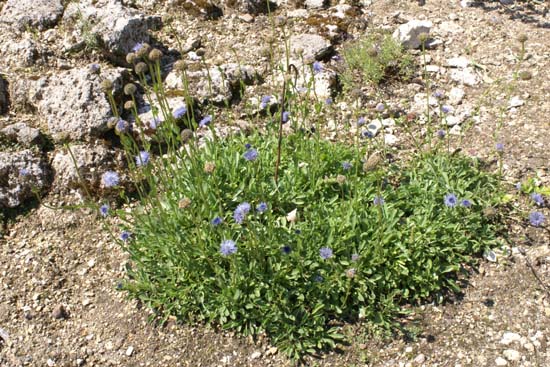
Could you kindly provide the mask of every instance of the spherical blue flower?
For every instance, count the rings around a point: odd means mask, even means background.
[[[212,116],[210,115],[206,115],[199,123],[199,127],[203,127],[209,125],[212,120]]]
[[[327,247],[322,247],[319,252],[320,253],[320,257],[325,260],[330,258],[333,256],[333,252],[331,248]]]
[[[319,73],[323,70],[323,66],[322,65],[319,61],[315,61],[312,66],[313,67],[313,71],[315,74]]]
[[[128,133],[130,129],[130,124],[126,121],[127,120],[119,119],[116,124],[115,127],[115,131],[117,131],[119,133]]]
[[[366,122],[366,121],[365,117],[360,117],[357,122],[357,126],[363,126]]]
[[[128,241],[131,235],[130,232],[126,231],[122,231],[119,237],[122,241]]]
[[[366,130],[362,132],[362,135],[365,139],[365,137],[370,139],[374,137],[374,135],[370,130]]]
[[[250,211],[251,207],[249,203],[248,202],[244,202],[240,204],[239,204],[235,210],[233,216],[236,223],[241,224],[244,220],[246,216],[246,214]]]
[[[360,256],[356,253],[354,253],[353,255],[352,253],[351,260],[355,262],[356,261],[358,261]]]
[[[327,105],[331,105],[333,102],[332,98],[328,97],[325,101],[326,106]]]
[[[352,164],[350,162],[346,161],[344,161],[343,163],[342,161],[342,166],[343,170],[347,170],[346,171],[352,168]]]
[[[182,117],[187,113],[187,109],[185,106],[181,106],[173,111],[173,117],[176,119],[178,119]]]
[[[263,96],[261,100],[260,107],[261,109],[265,109],[268,105],[271,99],[271,96]]]
[[[113,187],[118,185],[120,180],[119,177],[118,173],[117,173],[113,171],[106,171],[102,176],[102,183],[104,187]]]
[[[517,182],[515,185],[516,190],[520,191],[522,189],[522,185],[521,182]]]
[[[107,204],[103,204],[99,209],[101,215],[104,217],[108,216],[109,209],[109,205]]]
[[[19,171],[19,175],[22,176],[27,176],[31,173],[30,172],[29,170],[25,168],[21,168]]]
[[[541,194],[539,193],[532,193],[531,195],[531,199],[538,205],[544,205],[544,200]]]
[[[286,245],[282,247],[281,250],[284,254],[290,254],[290,253],[292,250],[290,246]]]
[[[313,280],[316,282],[321,282],[325,279],[320,275],[316,275]]]
[[[250,143],[246,143],[245,145],[245,149],[250,149],[251,148],[251,144]]]
[[[243,156],[248,161],[253,161],[257,159],[258,155],[258,151],[255,149],[251,148],[246,151]]]
[[[498,152],[503,152],[504,148],[504,144],[502,143],[496,143],[495,147]]]
[[[94,74],[99,72],[100,70],[100,65],[96,63],[93,63],[89,65],[89,71]]]
[[[375,196],[373,200],[373,204],[376,205],[383,205],[384,203],[385,202],[383,197],[379,196]]]
[[[441,90],[436,90],[433,94],[434,97],[438,99],[442,99],[444,96],[444,92]]]
[[[135,44],[132,49],[132,53],[133,51],[134,53],[138,51],[143,47],[143,43],[140,42],[140,43]]]
[[[463,199],[462,201],[461,199],[461,205],[464,207],[470,207],[472,206],[472,202],[471,201],[467,199]]]
[[[539,226],[543,224],[545,220],[545,216],[542,213],[538,212],[531,212],[529,216],[530,224],[534,226]]]
[[[135,157],[136,166],[144,166],[148,164],[150,159],[150,155],[148,152],[144,151],[140,151],[138,155],[136,156]]]
[[[214,226],[216,226],[220,225],[223,221],[223,219],[221,217],[217,216],[211,220],[211,224]]]
[[[256,208],[256,211],[260,213],[264,213],[268,209],[268,205],[264,202],[262,202],[258,204]]]
[[[299,229],[295,229],[294,233],[295,231],[295,234],[300,235],[301,234],[301,230]]]
[[[450,193],[450,194],[445,195],[444,200],[445,205],[452,208],[453,206],[454,208],[457,204],[457,198],[455,194]]]
[[[154,130],[161,124],[162,120],[160,118],[156,117],[154,117],[149,123],[150,128]]]
[[[284,111],[282,114],[282,122],[284,123],[288,122],[290,115],[291,114],[287,111]]]
[[[444,105],[442,106],[441,107],[441,111],[445,114],[447,114],[451,112],[452,111],[452,107],[448,105]]]
[[[375,110],[379,112],[383,112],[385,109],[385,105],[382,103],[378,103],[375,108]]]
[[[441,129],[439,130],[438,130],[436,134],[437,134],[438,138],[443,139],[446,135],[446,131]]]
[[[228,256],[237,252],[237,248],[235,242],[232,240],[225,240],[221,243],[220,248],[220,253],[224,256]]]

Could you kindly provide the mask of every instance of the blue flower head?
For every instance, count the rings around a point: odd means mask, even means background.
[[[441,129],[437,131],[437,134],[438,138],[443,139],[446,135],[446,131]]]
[[[216,226],[220,225],[223,221],[223,219],[221,217],[217,216],[211,220],[211,224],[214,226]]]
[[[451,193],[450,193],[444,196],[444,204],[448,207],[452,208],[456,206],[458,201],[456,195]]]
[[[268,207],[267,203],[263,202],[262,202],[257,205],[256,210],[259,213],[265,213],[263,212],[267,211]]]
[[[178,119],[182,117],[187,113],[187,109],[185,106],[181,106],[173,111],[173,117],[176,119]]]
[[[531,198],[538,206],[544,205],[544,200],[541,194],[539,193],[533,193],[531,194]]]
[[[291,114],[287,111],[284,111],[282,114],[282,122],[284,123],[288,122],[290,115]]]
[[[28,176],[30,174],[29,170],[25,168],[21,168],[19,171],[19,175],[25,177],[23,176]]]
[[[268,105],[271,99],[271,96],[263,96],[261,100],[260,107],[261,109],[265,109]]]
[[[452,107],[448,105],[444,105],[442,106],[441,107],[441,111],[445,114],[447,114],[451,112],[452,111]]]
[[[323,66],[322,65],[319,61],[315,61],[312,66],[313,67],[313,71],[315,74],[319,73],[323,70]]]
[[[438,99],[442,99],[444,96],[444,92],[441,90],[436,90],[433,94],[434,97]]]
[[[385,109],[385,105],[382,103],[378,103],[375,108],[376,111],[379,112],[383,112]]]
[[[136,166],[144,166],[148,164],[150,159],[150,154],[146,151],[140,151],[138,155],[136,156],[135,157]]]
[[[354,253],[353,255],[352,253],[351,260],[355,262],[356,261],[358,261],[360,256],[356,253]]]
[[[495,147],[498,152],[503,152],[504,150],[504,144],[499,142],[500,143],[496,143]]]
[[[542,213],[538,212],[532,212],[531,214],[530,212],[529,218],[530,224],[536,227],[541,225],[543,224],[545,220],[545,216]]]
[[[137,52],[143,47],[143,43],[139,42],[141,43],[137,43],[133,46],[132,51],[133,53]]]
[[[325,104],[327,105],[331,105],[333,103],[333,99],[329,97],[325,100]]]
[[[129,240],[131,235],[130,232],[126,231],[122,231],[119,237],[122,241],[126,241],[125,242]]]
[[[350,162],[346,161],[344,161],[343,163],[342,161],[342,166],[343,170],[347,170],[346,171],[351,169],[352,168],[352,164]]]
[[[360,117],[357,122],[357,126],[363,126],[366,122],[366,121],[365,117]]]
[[[199,127],[203,127],[209,125],[212,120],[212,116],[210,115],[206,115],[199,123]]]
[[[472,202],[471,201],[467,199],[463,199],[462,201],[461,199],[461,204],[463,207],[467,207],[468,208],[472,206]]]
[[[250,148],[243,154],[244,158],[248,161],[252,161],[256,160],[258,156],[258,152],[256,149]]]
[[[242,202],[244,203],[239,204],[235,210],[233,216],[236,223],[241,224],[244,220],[251,208],[250,204],[247,202]]]
[[[319,254],[320,252],[320,257],[325,260],[330,258],[333,256],[333,252],[331,248],[328,247],[324,247],[320,249]]]
[[[224,256],[228,256],[237,252],[237,248],[235,242],[232,240],[225,240],[221,243],[220,248],[220,253]]]
[[[250,149],[252,145],[250,143],[246,143],[244,147],[246,148],[244,149]]]
[[[115,125],[115,131],[119,133],[128,133],[130,129],[130,125],[126,120],[120,119],[119,119]]]
[[[162,120],[160,118],[156,117],[154,117],[149,123],[149,127],[154,130],[161,124]]]
[[[366,130],[362,132],[362,135],[365,139],[365,137],[370,139],[374,137],[374,135],[371,130]]]
[[[282,247],[281,250],[283,253],[289,255],[292,250],[290,246],[286,245]]]
[[[104,187],[113,187],[118,185],[120,180],[118,173],[117,173],[113,171],[106,171],[102,176],[102,183]]]
[[[375,198],[373,200],[373,204],[376,205],[383,205],[384,203],[385,202],[383,197],[381,196],[375,196]]]
[[[103,204],[99,209],[100,213],[103,217],[107,217],[109,213],[109,205],[107,204]]]

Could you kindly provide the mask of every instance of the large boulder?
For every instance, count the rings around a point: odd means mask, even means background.
[[[36,155],[30,150],[24,150],[13,152],[0,152],[0,208],[14,208],[24,204],[25,201],[35,197],[35,192],[39,193],[45,189],[49,183],[49,172],[48,167],[41,157]]]
[[[83,67],[57,73],[49,77],[43,78],[37,81],[30,101],[35,107],[37,112],[46,122],[48,131],[54,141],[75,140],[89,141],[102,134],[108,130],[108,120],[113,116],[110,104],[100,86],[102,80],[107,79],[112,80],[115,90],[122,90],[125,69],[112,69],[99,73],[88,67]]]
[[[0,13],[0,22],[8,24],[18,30],[23,31],[29,28],[36,28],[41,31],[54,27],[61,18],[63,14],[64,8],[61,0],[8,0]]]
[[[64,20],[68,23],[73,23],[80,26],[75,27],[73,38],[79,42],[84,42],[94,37],[101,47],[116,55],[124,55],[130,52],[137,44],[145,42],[150,42],[150,36],[148,32],[151,29],[158,29],[161,25],[161,17],[141,14],[138,10],[125,7],[119,2],[114,0],[92,1],[88,0],[69,4],[64,15]],[[68,45],[69,49],[75,47],[75,45]],[[86,27],[82,26],[85,23]]]

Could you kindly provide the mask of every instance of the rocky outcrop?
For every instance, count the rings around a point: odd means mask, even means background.
[[[62,16],[64,8],[61,0],[8,0],[0,13],[0,22],[7,24],[19,31],[24,31],[29,28],[36,28],[42,31],[55,26]]]

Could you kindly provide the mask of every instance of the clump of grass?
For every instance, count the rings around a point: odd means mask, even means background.
[[[392,80],[405,80],[411,77],[414,72],[414,59],[403,48],[400,43],[393,38],[389,33],[381,31],[379,32],[374,32],[352,43],[345,48],[343,53],[346,64],[345,68],[342,74],[343,83],[345,88],[350,89],[355,85],[361,85],[367,83],[377,85]]]

